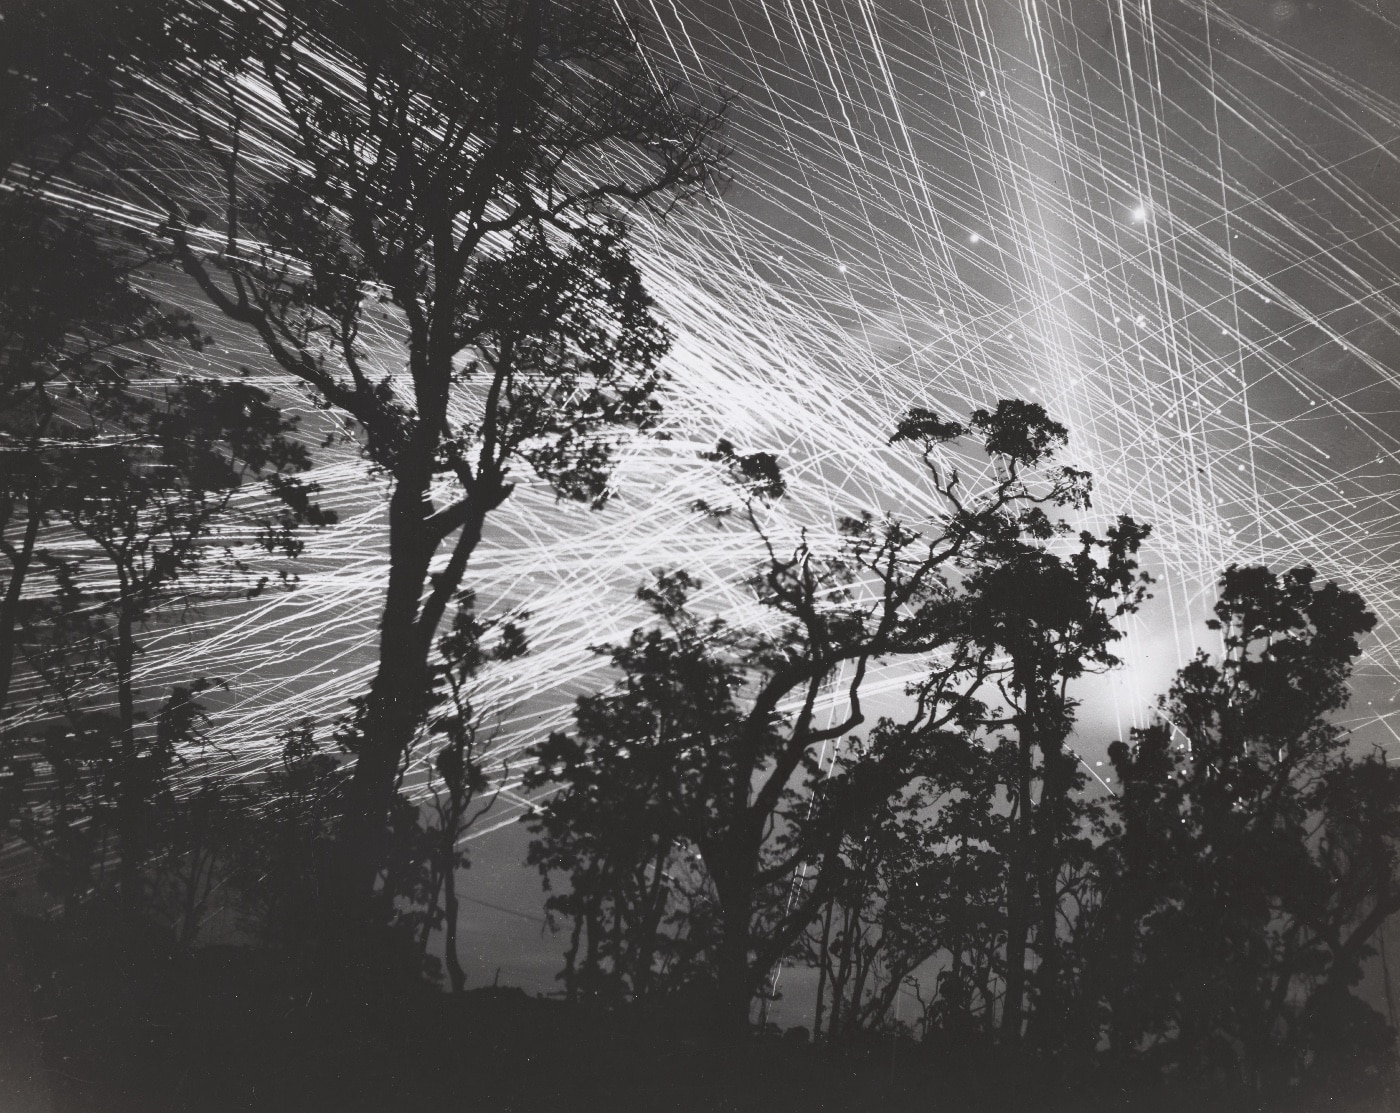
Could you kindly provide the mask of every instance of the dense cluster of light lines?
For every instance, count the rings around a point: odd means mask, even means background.
[[[838,515],[871,508],[927,522],[941,507],[909,458],[885,443],[897,416],[914,403],[955,415],[1005,396],[1039,400],[1072,430],[1068,460],[1095,472],[1097,524],[1129,512],[1156,527],[1146,564],[1158,578],[1157,599],[1130,631],[1117,725],[1122,730],[1199,640],[1215,577],[1229,561],[1307,562],[1363,593],[1382,621],[1364,662],[1351,724],[1370,742],[1395,743],[1400,469],[1400,302],[1400,85],[1376,67],[1345,66],[1338,50],[1364,43],[1400,50],[1398,23],[1342,0],[1321,14],[1301,4],[1176,0],[646,0],[636,24],[657,73],[685,73],[699,90],[732,89],[733,180],[724,194],[660,218],[637,214],[636,242],[652,294],[675,337],[663,430],[626,446],[610,506],[596,514],[556,505],[546,491],[524,484],[494,518],[467,579],[491,608],[528,610],[532,653],[484,678],[501,763],[518,772],[521,748],[568,722],[572,696],[604,678],[587,646],[622,637],[640,617],[629,596],[653,568],[686,567],[702,576],[715,606],[742,608],[743,536],[702,521],[692,506],[716,481],[698,454],[721,436],[783,458],[792,496],[773,510],[775,530],[805,523],[819,545]],[[295,590],[204,608],[148,657],[148,683],[211,671],[231,681],[216,733],[242,768],[257,768],[289,722],[308,713],[328,722],[368,685],[385,567],[380,483],[349,450],[323,454],[316,475],[343,521],[312,539]],[[254,345],[212,322],[219,348],[198,365],[206,371],[267,364]],[[387,371],[397,365],[392,336],[380,344]],[[307,414],[316,438],[331,415]]]

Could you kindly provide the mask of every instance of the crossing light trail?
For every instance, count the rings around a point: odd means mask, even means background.
[[[908,457],[885,444],[899,414],[916,404],[955,416],[1007,396],[1037,400],[1072,431],[1067,459],[1094,472],[1100,524],[1123,512],[1155,524],[1145,564],[1158,578],[1157,599],[1130,632],[1119,725],[1127,725],[1198,641],[1219,571],[1230,562],[1304,563],[1362,593],[1381,620],[1362,665],[1351,723],[1370,742],[1397,744],[1396,718],[1400,460],[1400,88],[1374,60],[1400,52],[1398,21],[1363,5],[1156,0],[647,0],[632,14],[653,71],[740,93],[731,120],[735,179],[723,195],[662,217],[635,215],[636,250],[661,315],[675,334],[663,426],[624,448],[610,505],[595,515],[563,507],[526,482],[492,519],[467,579],[488,606],[528,611],[532,653],[489,674],[482,700],[496,710],[498,760],[518,770],[520,749],[569,721],[572,697],[603,679],[589,646],[620,638],[641,617],[630,594],[655,568],[686,567],[702,577],[712,605],[743,614],[743,536],[705,523],[692,507],[716,482],[699,455],[720,437],[781,456],[792,494],[771,512],[776,531],[809,527],[820,545],[838,515],[866,508],[929,521],[942,509]],[[329,720],[369,684],[384,577],[382,489],[351,448],[323,452],[314,475],[343,519],[311,540],[295,591],[208,607],[147,657],[147,682],[212,671],[232,682],[218,734],[243,769],[265,763],[278,731],[307,713]],[[218,351],[190,367],[211,375],[264,363],[251,341],[222,329]],[[365,339],[386,374],[400,366],[392,324]],[[306,405],[297,387],[259,371],[291,404]],[[308,436],[323,437],[334,415],[308,412]],[[198,309],[193,293],[171,278],[165,293]]]
[[[1152,561],[1164,610],[1148,612],[1134,635],[1159,665],[1145,671],[1150,691],[1198,640],[1217,574],[1230,561],[1309,562],[1363,593],[1382,620],[1358,682],[1360,696],[1393,695],[1395,675],[1396,401],[1400,92],[1385,61],[1400,47],[1396,19],[1358,5],[1252,4],[964,0],[919,4],[802,0],[762,4],[651,2],[673,65],[746,91],[734,141],[742,163],[734,196],[702,234],[736,270],[752,275],[751,292],[853,401],[879,414],[909,399],[970,404],[1011,393],[1039,399],[1073,430],[1075,458],[1096,473],[1100,513],[1132,512],[1156,525]],[[1389,717],[1360,698],[1352,713],[1371,741],[1394,742]]]

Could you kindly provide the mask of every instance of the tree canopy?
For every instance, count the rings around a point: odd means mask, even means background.
[[[1360,595],[1308,566],[1224,568],[1204,643],[1126,738],[1105,737],[1085,678],[1120,666],[1124,634],[1149,597],[1150,526],[1092,505],[1092,476],[1062,461],[1070,431],[1035,400],[1008,398],[957,419],[927,400],[895,418],[882,451],[912,467],[938,509],[805,507],[828,528],[783,530],[779,510],[797,498],[779,444],[742,447],[726,436],[699,457],[724,494],[691,503],[694,530],[719,530],[756,561],[728,572],[745,608],[719,609],[695,568],[659,567],[634,592],[645,619],[609,644],[576,646],[608,679],[577,694],[566,730],[502,724],[489,682],[529,650],[534,616],[473,591],[472,566],[491,515],[527,483],[581,508],[607,504],[624,440],[653,432],[665,406],[671,341],[633,255],[638,213],[655,222],[722,185],[725,98],[670,81],[644,50],[645,10],[609,0],[121,0],[108,6],[20,0],[0,20],[0,828],[0,878],[13,883],[24,968],[56,1076],[108,1089],[133,1108],[189,1108],[191,1072],[216,1103],[386,1107],[436,1086],[513,1101],[529,1087],[508,1073],[555,1055],[587,1105],[587,1057],[609,1046],[670,1071],[760,1061],[778,1080],[916,1078],[950,1103],[980,1108],[1271,1103],[1386,1091],[1396,1034],[1362,989],[1377,956],[1390,993],[1384,927],[1400,908],[1400,774],[1343,729],[1354,668],[1377,621]],[[202,609],[284,589],[295,614],[298,560],[335,519],[313,471],[332,448],[361,454],[383,573],[373,678],[331,723],[300,715],[253,738],[221,734],[232,687],[207,660]],[[470,991],[469,837],[521,808],[548,926],[561,932],[563,1005]],[[812,1043],[754,1038],[791,967],[810,967]],[[208,331],[254,344],[256,367],[215,372]],[[505,728],[527,756],[504,768],[492,748]],[[325,441],[285,386],[343,431]],[[286,1066],[279,1096],[265,1098],[270,1061]]]

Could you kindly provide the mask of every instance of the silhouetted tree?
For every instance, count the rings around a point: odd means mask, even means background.
[[[154,717],[137,681],[143,631],[171,620],[197,600],[259,589],[262,582],[244,557],[259,547],[285,557],[300,552],[299,524],[329,521],[297,474],[309,465],[305,448],[290,438],[296,423],[272,407],[265,393],[243,381],[152,383],[135,372],[144,365],[120,362],[103,376],[47,384],[64,431],[17,453],[25,465],[24,484],[11,493],[22,514],[39,521],[34,547],[43,575],[29,570],[15,637],[28,668],[23,700],[10,699],[11,729],[4,756],[12,777],[25,783],[13,821],[24,840],[51,858],[80,830],[90,851],[113,836],[120,892],[131,913],[145,903],[145,866],[154,850],[154,806],[176,764],[201,732],[193,695],[210,686],[203,678],[178,689]],[[237,501],[245,485],[273,494],[275,510],[246,509]],[[70,878],[77,884],[103,863],[101,852]]]
[[[1121,636],[1117,622],[1137,609],[1146,592],[1147,577],[1138,571],[1136,554],[1148,530],[1123,518],[1101,538],[1081,532],[1077,550],[1063,557],[1051,548],[1070,528],[1031,512],[1022,532],[986,535],[979,543],[976,566],[964,579],[959,599],[967,637],[986,657],[1004,653],[1004,662],[989,664],[978,678],[997,687],[1007,709],[968,703],[964,729],[924,743],[912,816],[893,798],[881,807],[876,828],[854,827],[836,934],[819,949],[833,987],[831,1030],[855,1028],[879,1019],[902,980],[935,955],[947,956],[930,1019],[968,1026],[976,997],[986,1021],[995,991],[988,978],[992,971],[970,968],[967,942],[975,936],[985,957],[988,925],[1004,933],[1000,1025],[1005,1043],[1019,1044],[1026,987],[1026,958],[1033,932],[1037,956],[1035,1021],[1041,1047],[1057,1042],[1069,995],[1058,936],[1067,898],[1083,883],[1093,818],[1078,798],[1085,780],[1067,743],[1077,709],[1068,687],[1086,672],[1118,664],[1109,647]],[[864,996],[866,981],[879,963],[892,964],[881,995]],[[973,726],[991,727],[992,736],[973,732]]]
[[[206,340],[187,313],[164,306],[141,287],[140,273],[159,253],[149,238],[122,228],[108,213],[54,200],[89,179],[97,151],[115,135],[121,95],[135,86],[129,58],[152,60],[171,45],[163,5],[119,2],[101,10],[61,0],[53,4],[18,3],[6,11],[0,82],[0,248],[7,262],[0,283],[0,550],[5,578],[0,606],[0,698],[8,830],[47,858],[46,877],[69,903],[93,891],[98,874],[113,864],[128,914],[142,906],[163,823],[173,820],[169,778],[181,755],[202,738],[203,710],[196,698],[209,681],[190,678],[164,701],[142,696],[135,681],[143,634],[198,599],[261,586],[245,556],[258,547],[288,557],[299,552],[298,525],[329,520],[298,476],[310,460],[268,395],[245,381],[205,381],[168,371],[175,347],[201,349]],[[245,498],[256,486],[274,508],[252,509]]]
[[[945,1042],[989,1032],[999,998],[994,962],[1002,940],[1011,821],[998,804],[1014,769],[1012,746],[987,744],[979,731],[948,732],[934,744],[920,747],[915,771],[917,778],[846,833],[837,880],[820,915],[809,927],[800,955],[820,971],[814,1035],[834,1040],[882,1025],[902,984],[914,983],[925,1010],[923,1029]],[[863,760],[859,750],[849,760]]]
[[[718,115],[688,106],[679,87],[658,84],[642,62],[631,24],[613,3],[522,0],[492,3],[290,0],[254,10],[234,3],[198,6],[189,22],[195,53],[173,93],[173,113],[192,131],[219,187],[186,196],[179,183],[147,173],[141,187],[169,213],[165,228],[176,259],[218,310],[253,330],[277,365],[359,426],[365,453],[389,484],[388,572],[376,673],[355,740],[356,768],[346,791],[338,900],[364,903],[379,875],[397,770],[426,715],[430,649],[491,513],[509,496],[520,473],[537,475],[562,497],[598,506],[607,498],[613,448],[623,431],[653,422],[667,341],[625,247],[626,213],[634,205],[671,205],[712,180]]]
[[[0,550],[5,562],[0,598],[0,717],[6,713],[21,634],[36,591],[26,589],[31,574],[53,574],[63,560],[47,541],[55,507],[69,495],[74,477],[64,474],[82,416],[70,399],[102,384],[110,389],[138,370],[153,343],[180,343],[200,347],[204,339],[187,314],[164,307],[133,282],[133,275],[151,259],[150,245],[96,214],[62,206],[53,199],[109,128],[122,84],[114,42],[129,46],[160,34],[156,5],[117,2],[98,11],[76,2],[23,2],[7,6],[0,44],[0,254],[6,262],[0,277]]]
[[[1096,977],[1089,1006],[1106,1010],[1081,1038],[1095,1045],[1106,1039],[1123,1067],[1138,1065],[1153,1079],[1166,1069],[1195,1082],[1282,1086],[1345,1052],[1365,1055],[1390,1043],[1378,1017],[1350,995],[1379,926],[1400,907],[1400,776],[1377,756],[1354,759],[1334,715],[1345,706],[1358,640],[1376,621],[1355,593],[1318,579],[1306,565],[1280,575],[1261,567],[1230,567],[1223,576],[1211,628],[1220,631],[1223,654],[1218,660],[1202,652],[1179,672],[1152,725],[1110,751],[1122,783],[1104,850],[1103,903],[1086,943]]]
[[[906,979],[941,949],[942,892],[930,884],[932,870],[926,869],[935,838],[931,813],[938,800],[929,782],[921,779],[902,789],[845,834],[839,856],[825,867],[835,874],[825,905],[799,941],[796,955],[818,969],[819,977],[813,1036],[831,1041],[881,1027]],[[864,746],[853,746],[840,762],[851,765],[867,757]]]
[[[329,874],[345,776],[339,757],[317,738],[316,722],[306,717],[281,732],[279,759],[265,770],[261,782],[249,793],[231,876],[246,929],[265,947],[299,956],[316,936],[324,887]]]
[[[461,845],[466,833],[494,807],[500,790],[490,794],[491,781],[486,763],[490,737],[483,737],[483,711],[477,706],[474,684],[487,663],[509,661],[528,651],[524,633],[515,621],[478,620],[474,612],[474,595],[463,593],[450,629],[439,641],[440,662],[435,670],[439,686],[434,700],[435,710],[429,720],[431,736],[442,740],[431,761],[428,785],[432,796],[427,834],[429,840],[430,896],[420,938],[425,947],[437,914],[440,894],[444,935],[444,958],[453,992],[462,993],[466,979],[457,951],[459,908],[456,872],[469,866],[470,858]],[[484,647],[483,637],[497,630],[495,644]]]
[[[697,622],[685,607],[696,581],[683,572],[663,575],[638,593],[662,622],[659,628],[635,631],[626,644],[604,649],[626,679],[620,690],[579,697],[574,735],[556,733],[534,751],[535,764],[525,775],[531,788],[553,783],[564,787],[528,821],[536,837],[529,854],[549,889],[552,875],[567,874],[569,889],[549,895],[547,908],[572,920],[574,928],[563,977],[569,997],[612,1001],[649,994],[660,971],[683,981],[686,971],[674,969],[663,929],[668,927],[685,858],[696,854],[688,813],[708,774],[698,751],[735,729],[740,714],[733,693],[743,680],[737,671],[714,652],[714,641],[730,636],[721,621]]]
[[[53,521],[73,512],[87,459],[99,475],[105,469],[97,458],[126,438],[136,438],[141,431],[124,427],[119,413],[92,414],[90,401],[100,390],[110,397],[147,363],[133,351],[146,344],[179,336],[199,346],[202,340],[181,315],[168,313],[132,286],[129,276],[140,255],[107,246],[98,230],[79,218],[67,218],[38,199],[12,196],[0,199],[0,229],[7,265],[0,286],[0,495],[0,550],[5,560],[4,591],[0,603],[0,714],[8,703],[22,630],[32,619],[36,589],[30,577],[55,577],[63,567],[62,548],[52,545]]]
[[[659,887],[667,857],[680,847],[697,856],[718,913],[713,953],[720,1014],[731,1027],[745,1022],[751,999],[827,898],[846,832],[913,779],[912,756],[978,711],[972,695],[987,670],[987,653],[972,640],[960,598],[947,573],[1027,530],[1041,530],[1042,504],[1079,505],[1087,495],[1087,476],[1068,467],[1055,470],[1033,490],[1022,477],[1044,466],[1065,433],[1037,406],[1005,401],[994,410],[974,413],[971,427],[1001,462],[998,478],[984,495],[964,497],[958,472],[938,467],[940,447],[968,430],[920,410],[904,419],[893,439],[917,444],[949,509],[940,532],[925,536],[892,517],[847,519],[840,551],[824,557],[801,540],[790,556],[781,555],[754,512],[759,500],[783,493],[776,462],[766,454],[742,455],[724,442],[712,456],[742,493],[739,507],[708,507],[720,521],[739,520],[758,534],[769,557],[752,581],[758,603],[774,617],[769,629],[751,630],[693,613],[688,600],[695,583],[683,575],[663,575],[643,593],[665,625],[638,632],[613,658],[626,674],[623,693],[580,704],[582,739],[553,741],[541,754],[539,778],[564,778],[565,790],[545,810],[542,863],[553,854],[550,826],[590,831],[590,886],[610,863],[596,842],[604,838],[656,852],[655,859],[623,854],[634,871]],[[825,775],[817,760],[821,747],[847,735],[864,720],[860,694],[871,665],[895,658],[925,663],[926,673],[911,689],[915,709],[897,732],[884,723],[872,733],[870,758],[834,776]],[[649,772],[626,810],[612,805],[608,779],[585,795],[572,795],[567,780],[582,766],[612,770],[615,760]],[[843,706],[822,726],[816,713],[824,695],[839,684]]]
[[[1062,557],[1049,546],[1070,529],[1041,515],[1022,538],[998,540],[968,579],[969,615],[976,639],[1007,654],[1006,672],[997,679],[1015,749],[1014,778],[1005,785],[1014,833],[1008,851],[1006,977],[1000,1024],[1003,1043],[1015,1048],[1022,1038],[1028,945],[1034,928],[1039,988],[1037,1017],[1047,1040],[1055,1030],[1062,1010],[1058,934],[1061,911],[1062,870],[1075,842],[1087,837],[1088,829],[1072,803],[1082,781],[1076,756],[1066,748],[1077,706],[1068,687],[1088,671],[1118,665],[1110,647],[1122,636],[1116,622],[1139,607],[1150,579],[1138,570],[1137,553],[1149,529],[1123,517],[1100,538],[1081,531],[1077,551]]]

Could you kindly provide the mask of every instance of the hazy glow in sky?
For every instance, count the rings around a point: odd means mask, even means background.
[[[525,482],[494,519],[467,579],[485,605],[528,609],[532,654],[489,675],[479,703],[494,708],[498,760],[519,774],[523,748],[569,722],[573,696],[608,681],[587,647],[623,637],[640,616],[629,597],[653,569],[685,567],[706,580],[706,601],[743,618],[746,540],[697,520],[693,500],[715,495],[713,473],[697,456],[720,436],[782,457],[792,496],[771,511],[774,533],[832,543],[836,516],[870,508],[925,523],[942,510],[908,455],[885,444],[898,415],[915,403],[955,416],[1007,396],[1039,400],[1072,430],[1067,459],[1097,475],[1092,527],[1127,512],[1156,526],[1145,560],[1159,587],[1123,645],[1127,668],[1089,689],[1076,747],[1092,770],[1201,640],[1217,574],[1228,562],[1308,563],[1362,593],[1379,615],[1348,718],[1359,742],[1400,748],[1400,299],[1400,9],[1360,0],[641,0],[639,30],[657,72],[687,75],[699,90],[732,89],[733,183],[721,197],[636,228],[637,252],[675,341],[664,437],[633,442],[617,470],[617,499],[598,515],[557,506],[547,492]],[[280,730],[304,714],[329,722],[369,683],[385,571],[383,489],[352,451],[323,454],[316,474],[342,523],[311,538],[297,590],[203,612],[153,645],[144,662],[147,687],[215,673],[233,684],[216,723],[236,765],[265,766]],[[521,797],[513,781],[475,850],[463,934],[470,977],[548,987],[560,948],[534,930],[538,879],[522,867]],[[249,365],[296,406],[305,398],[269,372],[256,344],[209,318],[219,344],[197,366],[213,374]],[[390,325],[367,341],[385,375],[401,370],[403,355]],[[896,671],[873,675],[871,704],[896,698],[905,676]],[[309,414],[306,434],[319,443],[333,415]],[[200,303],[175,279],[164,292],[200,311]]]
[[[1395,16],[1346,0],[1314,4],[1249,0],[643,0],[641,33],[658,72],[685,73],[700,89],[733,88],[733,183],[722,197],[636,229],[649,285],[676,337],[665,439],[632,444],[617,475],[618,499],[597,516],[556,507],[546,492],[524,485],[496,517],[469,578],[483,600],[528,608],[534,653],[490,678],[485,698],[500,710],[499,757],[519,768],[519,749],[567,721],[573,695],[604,680],[586,646],[622,636],[639,617],[627,599],[653,568],[685,566],[706,579],[716,606],[740,607],[744,550],[736,536],[698,523],[689,507],[713,479],[696,454],[722,436],[783,458],[792,492],[773,527],[829,536],[836,515],[871,508],[926,521],[940,509],[906,455],[884,445],[897,416],[914,403],[957,415],[1009,395],[1037,399],[1072,429],[1067,459],[1096,473],[1095,525],[1128,512],[1157,528],[1145,563],[1159,579],[1157,598],[1131,632],[1112,710],[1087,723],[1081,747],[1090,758],[1138,715],[1200,639],[1217,572],[1230,561],[1308,562],[1363,593],[1380,615],[1351,717],[1360,739],[1396,745],[1400,444],[1400,301],[1400,27]],[[337,715],[368,683],[383,576],[381,495],[355,456],[326,457],[318,473],[344,521],[311,541],[298,590],[205,616],[192,649],[185,627],[147,661],[149,683],[216,666],[235,685],[220,729],[256,767],[290,718]],[[259,365],[256,346],[211,322],[221,341],[214,366]],[[386,373],[401,366],[394,336],[373,340]]]

